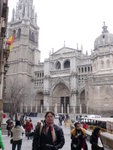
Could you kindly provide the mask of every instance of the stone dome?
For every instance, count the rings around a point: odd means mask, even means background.
[[[102,26],[103,29],[102,34],[98,37],[96,39],[94,43],[94,50],[98,49],[99,48],[104,46],[108,46],[112,45],[113,47],[113,34],[109,33],[107,29],[107,25],[106,27],[105,22],[103,28]]]

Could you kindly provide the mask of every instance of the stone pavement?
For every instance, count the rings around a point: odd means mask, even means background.
[[[64,150],[70,150],[70,145],[71,141],[70,136],[70,128],[69,127],[65,127],[65,125],[61,126],[63,129],[65,137],[65,144],[63,148],[61,149]],[[27,139],[24,135],[23,137],[22,150],[32,150],[32,140],[27,140]],[[12,145],[10,143],[10,137],[6,136],[8,135],[3,135],[3,139],[5,146],[5,150],[11,150],[12,148],[11,149]],[[90,146],[89,142],[87,142],[88,146],[88,150],[91,150],[91,144]],[[37,119],[35,119],[37,118],[33,119],[33,124],[36,125]],[[55,120],[55,123],[58,124],[58,120]],[[109,149],[104,149],[107,150]]]

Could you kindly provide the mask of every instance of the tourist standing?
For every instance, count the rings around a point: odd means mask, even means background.
[[[8,131],[8,136],[12,135],[11,134],[11,129],[12,129],[14,125],[12,120],[10,118],[5,122],[7,123],[7,127],[6,127]]]
[[[97,127],[93,130],[91,137],[90,136],[90,141],[92,150],[104,150],[103,142],[102,141],[100,133],[100,129],[101,128]]]
[[[12,144],[12,150],[15,150],[17,145],[17,150],[21,150],[22,141],[22,137],[25,132],[24,128],[21,126],[20,121],[16,120],[15,128],[14,126],[11,131],[12,135],[12,141],[13,139]]]
[[[87,126],[86,122],[83,122],[83,127],[86,131],[87,130]]]
[[[25,130],[26,136],[29,141],[30,137],[31,131],[33,129],[33,125],[31,121],[30,123],[30,120],[26,120]]]
[[[52,112],[50,111],[46,113],[45,116],[45,122],[41,130],[40,125],[38,129],[37,127],[34,133],[34,136],[33,141],[32,150],[57,150],[62,148],[65,142],[64,135],[62,128],[61,128],[55,124],[54,123],[55,114]]]
[[[72,130],[71,137],[72,141],[71,142],[71,150],[82,150],[80,149],[87,150],[88,149],[86,141],[85,129],[81,128],[81,124],[78,122],[77,121],[74,125],[75,128]]]

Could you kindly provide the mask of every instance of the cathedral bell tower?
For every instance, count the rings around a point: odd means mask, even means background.
[[[31,100],[32,94],[31,90],[33,85],[32,80],[33,73],[36,68],[36,67],[40,61],[40,52],[38,49],[38,44],[39,28],[37,25],[37,15],[35,12],[35,10],[33,4],[33,0],[19,0],[16,7],[16,11],[15,9],[13,9],[12,14],[12,18],[9,24],[8,25],[8,37],[9,37],[15,33],[15,37],[12,51],[10,52],[9,61],[8,59],[9,69],[7,74],[7,78],[18,83],[16,84],[22,84],[22,86],[26,86],[27,88],[26,101],[25,99],[24,103],[26,106],[26,108],[29,104],[31,107]],[[7,84],[10,84],[10,83],[7,82]],[[8,88],[9,85],[7,85]]]

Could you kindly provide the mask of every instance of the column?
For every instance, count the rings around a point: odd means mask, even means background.
[[[80,103],[80,114],[82,114],[82,105]]]
[[[20,111],[22,114],[24,107],[24,105],[22,103],[20,106]]]
[[[35,112],[37,112],[37,104],[36,102]]]
[[[69,104],[67,104],[67,114],[69,114]]]
[[[44,112],[50,111],[49,110],[49,95],[44,95]]]
[[[78,108],[77,109],[77,104],[76,100],[77,102],[76,98],[76,94],[73,93],[71,96],[70,105],[71,109],[71,113],[75,114],[76,113]]]
[[[42,115],[43,109],[42,107],[43,107],[41,103],[41,113]]]
[[[31,110],[30,110],[32,113],[32,103],[31,106]]]
[[[57,114],[57,104],[56,102],[54,109],[54,113]]]
[[[61,112],[63,115],[63,104],[61,104]]]
[[[26,114],[27,112],[27,106],[25,107],[26,109]]]

